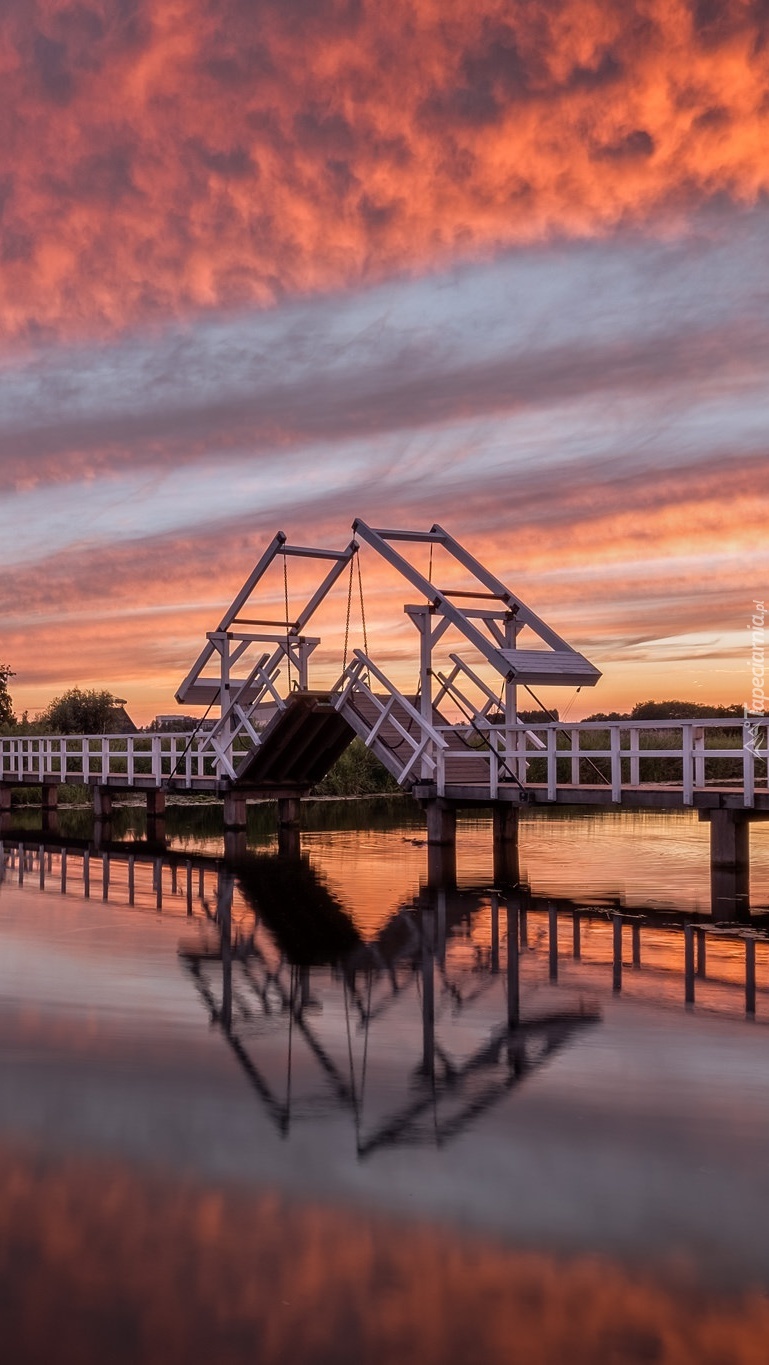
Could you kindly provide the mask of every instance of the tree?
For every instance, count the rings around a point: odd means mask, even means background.
[[[50,732],[61,734],[85,734],[116,733],[122,728],[123,712],[117,709],[122,702],[107,690],[73,688],[53,700],[39,718]]]
[[[659,702],[649,701],[636,704],[632,709],[631,718],[635,720],[672,720],[697,718],[742,718],[744,709],[738,704],[725,706],[678,700],[667,700]]]
[[[16,676],[9,665],[0,665],[0,725],[12,725],[15,721],[12,700],[8,688],[8,678]]]

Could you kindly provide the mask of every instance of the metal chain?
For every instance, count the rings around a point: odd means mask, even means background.
[[[346,619],[344,642],[343,667],[342,673],[346,673],[348,649],[351,609],[353,578],[354,569],[353,564],[353,557],[350,560],[350,571],[348,587]]]

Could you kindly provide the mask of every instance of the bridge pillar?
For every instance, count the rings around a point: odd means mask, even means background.
[[[105,787],[99,786],[95,786],[93,790],[93,808],[95,820],[99,822],[107,822],[111,820],[113,804],[113,798],[111,790]]]
[[[42,788],[42,825],[45,832],[53,833],[58,831],[58,807],[59,789],[57,784],[45,784]]]
[[[229,862],[237,862],[245,858],[247,854],[247,836],[245,828],[225,828],[224,835],[224,852],[225,860]]]
[[[225,830],[245,829],[247,821],[246,800],[245,792],[235,790],[226,792],[224,798],[224,820]]]
[[[428,866],[428,880],[431,885],[452,886],[456,881],[456,807],[440,799],[435,799],[426,803]]]
[[[96,853],[100,853],[103,849],[105,844],[110,843],[112,838],[112,828],[111,821],[96,819],[93,826],[93,848]]]
[[[166,792],[160,788],[147,788],[146,793],[147,839],[151,842],[164,842],[165,833]]]
[[[749,918],[749,816],[748,812],[718,809],[710,812],[711,911],[713,919],[718,921],[745,920]]]
[[[44,806],[42,814],[42,828],[45,833],[56,834],[59,832],[59,816],[58,807],[47,808]]]
[[[300,857],[301,845],[300,820],[301,814],[301,801],[299,797],[291,797],[278,798],[278,850],[279,854],[286,857],[295,858]]]
[[[508,802],[499,802],[493,806],[493,871],[494,881],[500,885],[517,885],[520,880],[519,851],[518,839],[519,831],[519,808]]]
[[[11,809],[11,789],[7,786],[0,786],[0,831],[6,832],[10,829]]]

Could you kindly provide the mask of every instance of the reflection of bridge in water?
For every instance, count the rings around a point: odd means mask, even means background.
[[[712,909],[721,919],[746,916],[749,903],[749,823],[769,816],[768,717],[590,722],[562,721],[539,700],[542,687],[592,688],[601,672],[438,524],[423,532],[371,527],[359,519],[353,523],[354,538],[343,550],[294,546],[278,531],[205,644],[176,694],[183,706],[206,708],[198,724],[186,734],[0,737],[0,829],[8,817],[13,786],[40,786],[49,820],[53,820],[60,786],[69,782],[92,788],[96,818],[107,826],[115,796],[142,792],[149,818],[159,831],[168,792],[208,792],[223,798],[226,827],[244,829],[247,798],[270,797],[277,801],[279,838],[285,851],[298,852],[300,803],[357,736],[376,755],[398,785],[425,806],[430,876],[454,860],[458,808],[490,808],[494,831],[495,877],[515,881],[519,813],[522,806],[570,804],[616,808],[696,809],[711,826]],[[360,558],[363,546],[381,574],[392,573],[410,627],[414,659],[399,666],[411,676],[398,685],[383,669],[382,636],[370,645]],[[340,612],[325,643],[307,631],[330,607],[336,588]],[[289,563],[302,581],[289,586]]]
[[[185,929],[179,955],[204,1005],[279,1132],[304,1118],[321,1119],[330,1108],[349,1112],[361,1156],[395,1143],[448,1140],[472,1124],[600,1018],[596,1001],[624,993],[658,1006],[696,1001],[755,1017],[769,1001],[765,972],[769,965],[769,933],[762,927],[723,929],[702,916],[654,912],[629,914],[615,902],[593,905],[534,895],[525,886],[510,889],[426,887],[389,917],[374,938],[366,940],[308,862],[266,855],[230,862],[217,858],[152,851],[138,845],[98,852],[86,842],[6,840],[0,846],[0,873],[7,884],[51,894],[69,894],[181,917]],[[388,1057],[388,1075],[377,1079],[374,1053]],[[420,1047],[408,1056],[416,1032]]]
[[[318,1118],[328,1097],[351,1113],[360,1158],[388,1146],[425,1142],[443,1143],[460,1134],[601,1016],[594,1006],[549,1010],[527,1018],[521,1010],[517,914],[514,898],[504,901],[507,948],[503,975],[498,958],[479,981],[478,972],[453,972],[446,956],[445,924],[442,944],[435,933],[441,917],[428,894],[398,911],[370,943],[360,937],[352,921],[306,862],[290,862],[267,855],[246,859],[222,872],[216,909],[211,916],[216,938],[201,946],[183,946],[180,952],[214,1024],[219,1027],[278,1130],[285,1134],[297,1117]],[[404,1003],[416,1006],[421,1022],[421,1053],[415,1064],[407,1067],[407,1094],[371,1119],[371,1050],[379,1028],[399,1033],[404,1056],[409,1048],[402,1020]],[[277,1015],[285,1040],[285,1075],[281,1093],[269,1082],[259,1062],[259,1033]],[[313,1060],[324,1083],[324,1093],[306,1110],[291,1091],[299,1041]],[[329,1040],[319,1037],[317,1010],[329,1006],[344,1022]],[[233,928],[232,910],[236,883],[253,917]],[[445,1040],[445,1004],[460,1026],[461,1048]],[[467,1018],[482,996],[487,998],[483,1029]],[[495,913],[499,916],[501,900],[495,892]],[[309,932],[297,928],[297,913]]]

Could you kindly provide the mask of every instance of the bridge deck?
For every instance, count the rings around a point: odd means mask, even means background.
[[[623,785],[617,801],[610,786],[597,784],[559,785],[554,795],[550,794],[546,783],[527,783],[524,789],[514,784],[499,784],[496,794],[492,799],[489,784],[446,784],[443,799],[457,804],[487,806],[497,801],[523,806],[546,805],[583,805],[630,809],[746,809],[743,789],[739,787],[716,786],[693,790],[691,801],[685,802],[682,787],[662,784]],[[420,801],[434,800],[437,794],[435,783],[420,783],[413,788],[413,795]],[[769,813],[769,792],[755,791],[752,811]]]
[[[714,721],[500,724],[477,716],[472,723],[448,721],[436,706],[424,717],[417,698],[377,689],[359,671],[347,688],[329,693],[294,692],[283,702],[261,734],[243,735],[226,750],[206,732],[142,735],[0,737],[0,806],[7,805],[10,787],[72,784],[121,793],[167,791],[226,796],[229,792],[268,797],[305,794],[322,778],[356,733],[405,789],[424,802],[437,797],[457,805],[520,804],[573,804],[635,808],[741,809],[759,814],[769,811],[769,781],[767,777],[767,718],[752,723]]]

